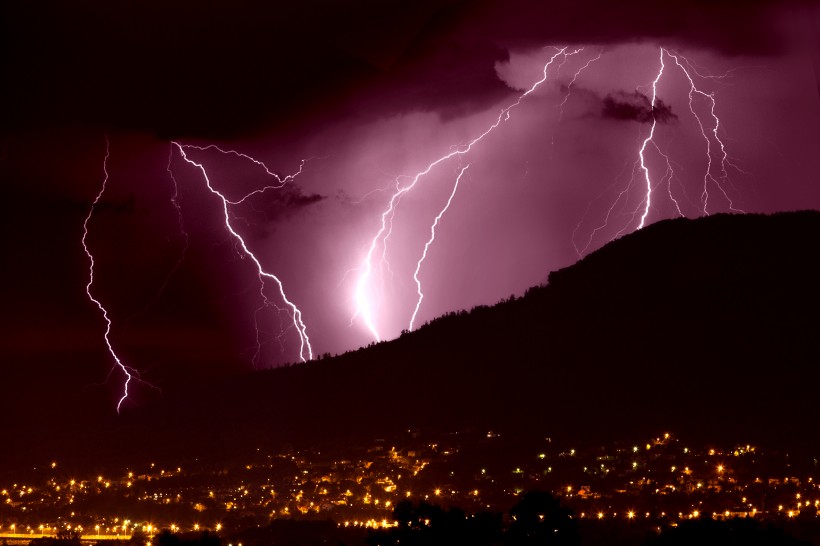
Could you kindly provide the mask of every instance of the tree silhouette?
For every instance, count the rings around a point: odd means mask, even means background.
[[[173,533],[168,530],[163,530],[153,538],[152,542],[153,546],[220,546],[220,540],[218,536],[206,530],[196,536],[186,535],[181,536]]]
[[[500,514],[481,513],[468,516],[461,509],[453,508],[446,510],[442,507],[424,502],[417,504],[407,501],[402,501],[394,508],[393,517],[398,523],[398,527],[387,531],[372,532],[365,542],[370,545],[450,546],[456,544],[484,545],[497,544],[502,530],[502,520]]]
[[[154,546],[180,546],[182,542],[179,536],[164,528],[153,540]]]
[[[134,546],[144,546],[149,543],[149,537],[147,533],[140,528],[135,528],[132,532],[131,537],[129,541],[129,545]]]
[[[30,546],[81,546],[81,542],[80,539],[81,535],[79,531],[75,529],[59,529],[56,534],[56,537],[39,537],[29,542]]]
[[[579,533],[571,512],[548,492],[531,492],[522,496],[518,503],[509,512],[510,525],[505,531],[503,517],[500,513],[482,512],[468,515],[458,508],[446,509],[423,502],[417,504],[407,501],[400,502],[394,509],[393,517],[398,523],[397,527],[388,531],[378,531],[371,533],[367,540],[369,545],[398,545],[425,546],[467,544],[476,546],[504,544],[512,546],[533,544],[546,545],[575,546],[580,544]]]
[[[702,518],[695,520],[682,522],[678,527],[665,529],[659,537],[647,542],[647,546],[682,546],[696,544],[700,546],[745,546],[749,545],[758,546],[799,546],[808,544],[786,534],[784,530],[770,526],[762,526],[756,520],[749,518],[737,518],[727,521],[718,521],[710,519]]]
[[[564,506],[548,492],[532,491],[523,495],[519,501],[509,512],[512,519],[507,535],[507,544],[523,544],[578,545],[580,541],[577,525],[572,518],[572,511]]]

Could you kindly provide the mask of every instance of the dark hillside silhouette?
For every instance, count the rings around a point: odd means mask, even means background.
[[[393,434],[412,428],[439,430],[498,430],[593,443],[672,430],[695,441],[758,442],[815,451],[820,447],[816,429],[820,350],[820,211],[772,215],[720,215],[694,220],[680,219],[660,222],[611,243],[572,266],[550,274],[548,283],[493,306],[449,314],[395,340],[316,362],[244,375],[182,393],[164,393],[155,403],[130,410],[101,432],[110,440],[93,455],[103,461],[115,449],[137,459],[141,454],[219,456],[253,447],[303,442],[326,443]]]
[[[497,305],[447,315],[396,340],[305,365],[255,373],[185,397],[163,398],[159,405],[130,415],[135,427],[143,420],[164,423],[170,433],[213,447],[217,437],[226,446],[252,441],[328,440],[394,432],[414,427],[447,429],[492,428],[594,441],[671,429],[702,440],[766,441],[815,448],[819,438],[810,433],[818,413],[816,399],[820,350],[820,212],[803,212],[772,215],[720,215],[694,220],[680,219],[660,222],[611,243],[572,266],[550,274],[548,283]]]

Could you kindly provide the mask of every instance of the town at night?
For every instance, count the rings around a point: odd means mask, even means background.
[[[782,528],[795,528],[815,539],[820,508],[820,490],[814,482],[818,463],[780,452],[766,452],[750,445],[715,447],[690,445],[669,433],[633,444],[622,442],[585,450],[563,447],[553,438],[530,441],[473,431],[430,436],[411,431],[403,435],[329,453],[315,449],[268,453],[256,450],[223,464],[190,459],[184,466],[170,467],[148,462],[136,468],[109,468],[97,476],[73,475],[56,462],[29,470],[23,483],[3,483],[2,538],[12,544],[36,538],[56,536],[59,531],[77,530],[83,541],[148,540],[164,531],[189,535],[207,531],[229,542],[264,543],[248,529],[260,529],[281,518],[336,525],[340,529],[387,529],[399,526],[397,506],[409,503],[459,507],[463,518],[489,513],[504,514],[525,491],[548,491],[570,509],[580,528],[589,533],[618,526],[625,537],[656,533],[705,516],[717,520],[748,518]],[[351,533],[349,538],[362,540],[362,533]]]

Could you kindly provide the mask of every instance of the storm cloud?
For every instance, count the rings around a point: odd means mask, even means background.
[[[296,179],[228,208],[229,221],[302,312],[316,353],[341,352],[373,342],[355,307],[364,258],[382,221],[390,224],[388,244],[376,243],[370,286],[379,303],[374,314],[384,340],[406,328],[418,294],[413,272],[461,167],[470,165],[417,274],[425,293],[418,324],[449,311],[490,303],[543,281],[547,275],[632,229],[645,211],[647,221],[740,209],[759,213],[820,205],[817,86],[809,55],[788,42],[806,29],[789,25],[794,16],[817,11],[807,2],[600,2],[448,1],[263,2],[105,2],[94,0],[80,4],[7,2],[0,7],[0,55],[5,70],[0,95],[4,160],[0,162],[9,231],[5,243],[10,266],[4,272],[8,315],[15,318],[5,338],[17,341],[5,354],[55,366],[66,361],[84,370],[86,384],[98,381],[111,367],[101,342],[102,318],[86,296],[90,264],[80,245],[83,222],[107,172],[108,186],[90,222],[88,242],[96,260],[94,291],[111,311],[114,343],[128,362],[161,386],[189,379],[182,371],[238,369],[291,362],[301,348],[274,282],[267,285],[265,307],[255,266],[225,225],[225,207],[208,185],[234,202],[273,182],[259,164],[208,148],[212,143],[257,158],[281,177],[305,168]],[[484,134],[501,118],[500,124],[468,153],[439,162],[402,197],[394,215],[384,213],[391,194],[439,158]],[[702,73],[729,76],[695,79],[706,94],[689,103],[689,81],[660,46],[691,59]],[[641,173],[637,155],[653,117],[659,121]],[[724,138],[730,164],[725,178],[719,158],[710,164],[705,154],[720,149],[715,137]],[[540,77],[553,54],[557,57],[544,84],[499,118]],[[193,146],[187,153],[203,165],[209,177],[182,158],[170,139]],[[648,93],[664,65],[653,112]],[[647,212],[646,187],[645,175],[656,193]],[[708,96],[713,96],[721,129],[716,128]]]
[[[656,98],[654,108],[649,97],[637,91],[630,93],[621,91],[610,94],[603,98],[601,116],[605,119],[610,119],[622,121],[636,121],[642,123],[651,123],[654,119],[660,123],[669,123],[677,119],[670,106],[664,103],[662,99]]]
[[[434,111],[452,119],[493,103],[507,91],[492,72],[493,63],[505,59],[511,50],[575,43],[617,44],[625,42],[654,41],[703,48],[730,55],[771,53],[782,49],[786,35],[777,21],[800,16],[813,3],[801,0],[781,2],[770,0],[708,2],[681,0],[659,4],[648,0],[563,2],[427,0],[409,3],[358,0],[343,3],[314,0],[291,4],[253,0],[219,3],[149,1],[123,4],[97,0],[81,3],[4,2],[2,9],[0,53],[4,66],[4,84],[0,93],[0,114],[7,128],[69,123],[94,124],[103,128],[147,131],[164,138],[228,138],[271,125],[351,115],[385,116],[411,110]],[[366,104],[353,100],[367,88],[370,98]]]

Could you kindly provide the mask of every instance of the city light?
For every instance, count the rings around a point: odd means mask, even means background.
[[[293,473],[286,483],[275,485],[261,475],[260,481],[248,480],[247,469],[263,468],[258,462],[240,464],[241,471],[187,474],[201,485],[192,489],[176,481],[182,470],[171,472],[148,465],[140,472],[111,471],[106,473],[121,479],[105,479],[105,474],[81,475],[64,482],[46,477],[42,483],[5,484],[0,493],[14,502],[10,512],[17,521],[8,521],[0,530],[15,536],[18,529],[28,536],[34,533],[51,537],[60,527],[83,533],[86,528],[94,533],[89,537],[119,537],[127,540],[134,528],[153,536],[163,527],[175,533],[188,529],[199,531],[208,528],[222,534],[227,529],[223,519],[208,526],[192,518],[196,515],[219,518],[240,512],[269,518],[331,515],[353,527],[376,529],[391,525],[393,509],[400,500],[411,498],[413,489],[431,491],[425,498],[444,499],[453,505],[474,506],[476,510],[505,510],[526,492],[552,483],[551,491],[585,518],[588,514],[599,521],[623,513],[623,520],[636,520],[638,512],[645,515],[641,520],[658,521],[661,526],[700,517],[701,509],[694,503],[685,516],[664,503],[666,493],[695,494],[715,507],[708,512],[715,517],[772,517],[773,513],[792,519],[811,505],[814,517],[820,504],[814,480],[793,477],[769,479],[750,478],[748,483],[737,476],[757,476],[756,468],[768,468],[765,456],[740,460],[730,475],[724,464],[716,464],[710,474],[702,462],[710,450],[691,449],[684,457],[679,450],[659,448],[647,461],[631,447],[623,449],[615,447],[593,453],[608,464],[589,465],[591,453],[584,450],[553,452],[574,456],[557,469],[540,467],[540,460],[551,458],[552,452],[538,451],[530,455],[531,465],[514,466],[512,473],[495,474],[477,463],[475,471],[465,472],[450,456],[463,450],[473,451],[482,444],[453,443],[444,447],[439,439],[426,448],[395,446],[388,451],[367,446],[358,457],[329,462],[311,452],[268,455],[268,469],[275,470],[278,460],[287,460]],[[191,514],[191,520],[147,521],[138,517],[122,518],[118,499],[132,498],[147,510],[174,505]],[[735,496],[735,491],[746,491],[750,487],[758,488],[755,495],[764,494],[773,507],[765,512],[749,503],[753,495]],[[101,494],[106,498],[98,514],[78,516],[74,506],[84,506]],[[635,495],[651,495],[657,510],[637,512],[634,508]],[[53,511],[66,510],[66,520],[46,522],[39,516],[44,508]],[[584,474],[584,485],[560,483],[565,471]],[[434,487],[430,468],[437,468],[435,482],[441,483],[441,476],[449,476],[446,486]],[[678,442],[670,437],[665,440],[671,448]],[[778,489],[785,482],[795,489]],[[494,447],[485,453],[490,462]],[[744,508],[738,513],[738,500]]]

